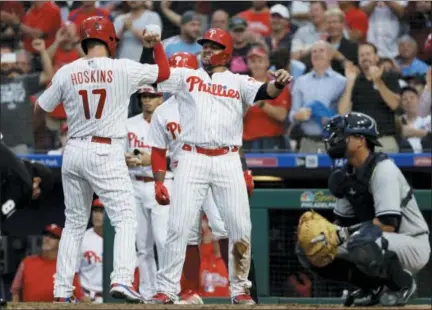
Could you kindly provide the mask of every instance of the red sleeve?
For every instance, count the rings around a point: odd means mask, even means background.
[[[16,273],[10,289],[11,294],[19,294],[21,291],[23,286],[24,266],[25,258],[20,264]]]
[[[152,147],[151,156],[151,163],[153,174],[155,174],[158,172],[166,172],[167,168],[167,163],[166,154],[167,150],[165,149],[161,149],[154,147]]]
[[[155,45],[154,50],[154,60],[159,69],[158,72],[157,82],[162,82],[168,79],[170,75],[170,68],[167,56],[166,57],[162,43],[161,44],[160,42]]]
[[[81,286],[79,277],[78,273],[75,273],[74,279],[73,282],[73,286],[75,287],[74,291],[74,295],[78,300],[82,300],[83,296],[84,296],[83,291]]]
[[[364,35],[365,36],[367,35],[368,25],[368,18],[366,14],[362,11],[354,15],[350,22],[350,26],[352,30],[353,29],[361,31]]]

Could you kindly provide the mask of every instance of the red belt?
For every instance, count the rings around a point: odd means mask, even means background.
[[[154,178],[145,176],[135,176],[135,180],[145,182],[143,183],[154,182]]]
[[[101,137],[97,136],[93,136],[91,139],[91,142],[105,144],[111,144],[112,140],[111,138]]]
[[[214,149],[208,149],[197,146],[195,146],[195,149],[197,153],[203,154],[209,156],[220,156],[226,154],[230,152],[235,152],[239,151],[237,146],[229,147],[225,147]],[[183,150],[188,151],[192,151],[193,147],[192,146],[188,144],[184,144],[182,148]]]

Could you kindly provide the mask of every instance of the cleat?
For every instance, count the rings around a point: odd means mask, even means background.
[[[199,294],[191,290],[190,291],[186,293],[181,295],[181,300],[177,302],[174,303],[178,304],[199,304],[201,305],[205,303],[203,301]]]
[[[114,298],[117,299],[123,299],[131,303],[143,303],[143,299],[141,297],[134,289],[134,288],[129,286],[117,283],[115,283],[111,285],[110,295]]]
[[[255,302],[249,294],[240,294],[242,295],[238,295],[232,298],[232,304],[238,304],[249,305],[253,305],[257,304]]]
[[[382,306],[405,306],[409,300],[416,291],[417,290],[417,286],[415,281],[413,277],[411,286],[407,288],[403,289],[399,291],[388,291],[383,294],[380,299],[380,302]]]
[[[346,307],[349,307],[353,305],[357,307],[367,307],[376,305],[380,303],[380,298],[383,292],[384,286],[379,286],[378,288],[369,290],[359,289],[350,292],[348,291],[344,291],[344,295],[343,297],[344,301],[343,305]]]
[[[163,293],[157,293],[157,294],[153,296],[152,301],[156,304],[174,304],[175,302],[176,301],[172,299],[167,295]]]
[[[73,296],[65,298],[61,297],[55,297],[54,299],[54,303],[62,303],[77,304],[78,302],[78,300]]]

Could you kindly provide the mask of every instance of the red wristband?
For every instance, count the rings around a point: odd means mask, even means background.
[[[152,146],[151,159],[151,163],[153,174],[157,173],[158,172],[166,172],[167,168],[166,154],[167,150],[165,149],[161,149],[153,147]]]

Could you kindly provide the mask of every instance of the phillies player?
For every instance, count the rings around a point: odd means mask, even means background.
[[[142,37],[145,46],[154,48],[155,65],[144,65],[127,59],[115,59],[117,40],[113,23],[102,17],[90,17],[83,22],[80,29],[81,45],[86,56],[60,68],[56,73],[49,88],[39,98],[34,113],[50,112],[62,101],[67,115],[68,130],[68,141],[63,154],[62,179],[65,198],[65,211],[66,221],[60,244],[55,283],[54,294],[56,301],[70,303],[74,301],[72,294],[72,282],[73,274],[78,263],[79,253],[89,217],[93,193],[97,194],[103,203],[116,232],[114,244],[114,269],[111,275],[111,287],[110,294],[115,298],[123,298],[132,302],[142,302],[140,295],[131,288],[136,258],[135,248],[136,234],[136,209],[132,185],[124,158],[124,141],[127,134],[126,130],[127,112],[130,96],[143,85],[163,81],[169,77],[170,69],[158,35],[150,30]]]
[[[130,118],[127,123],[128,139],[125,156],[134,189],[137,208],[137,219],[138,223],[137,236],[138,263],[140,272],[139,291],[145,302],[151,301],[152,297],[156,292],[156,265],[154,249],[156,243],[157,253],[162,253],[166,238],[169,212],[169,206],[163,206],[159,205],[155,198],[154,183],[150,161],[151,146],[149,144],[149,131],[153,112],[163,101],[163,94],[156,91],[154,87],[149,85],[145,85],[137,92],[138,100],[142,105],[143,113]],[[172,173],[167,173],[164,184],[170,190],[172,187]]]
[[[85,232],[81,249],[81,260],[79,270],[80,280],[84,295],[94,303],[103,303],[103,285],[102,281],[103,277],[103,267],[102,263],[103,245],[103,229],[104,207],[100,199],[93,200],[91,211],[91,217],[92,227]]]
[[[158,292],[153,299],[159,303],[173,303],[176,299],[176,288],[181,276],[181,271],[189,232],[210,189],[228,231],[231,251],[233,258],[229,265],[231,298],[234,304],[255,304],[248,291],[252,284],[247,280],[250,267],[251,225],[247,190],[242,173],[242,167],[238,152],[242,139],[244,107],[251,106],[255,101],[272,99],[278,96],[291,79],[289,73],[283,69],[276,72],[274,82],[261,83],[248,76],[231,73],[226,66],[231,56],[233,47],[231,35],[221,29],[211,28],[198,42],[203,45],[201,56],[203,67],[197,70],[186,68],[173,68],[169,80],[158,84],[158,91],[174,93],[178,104],[181,133],[180,137],[181,149],[175,175],[172,204],[170,211],[167,240],[160,262],[160,269],[157,275]],[[166,169],[165,150],[152,147],[152,166],[155,179],[157,201],[166,203],[170,201],[168,191],[162,182]]]

